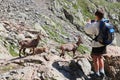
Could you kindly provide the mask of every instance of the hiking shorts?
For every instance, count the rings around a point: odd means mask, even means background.
[[[106,53],[106,46],[102,46],[104,47],[93,47],[92,50],[91,55],[101,55]]]

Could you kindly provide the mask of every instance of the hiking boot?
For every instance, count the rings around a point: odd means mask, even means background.
[[[94,74],[90,74],[91,79],[94,80],[101,80],[101,76],[95,73]]]
[[[106,76],[104,73],[100,72],[100,76],[102,80],[105,80]]]

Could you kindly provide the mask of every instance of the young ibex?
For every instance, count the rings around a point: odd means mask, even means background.
[[[41,36],[40,38],[41,33],[39,34],[38,34],[36,39],[32,39],[24,40],[19,41],[20,48],[19,51],[19,57],[21,57],[21,50],[22,52],[22,49],[25,56],[25,52],[26,48],[32,48],[33,49],[33,53],[34,55],[34,50],[37,46],[39,42],[40,39],[41,41]],[[42,36],[44,36],[43,34]]]
[[[47,53],[49,49],[47,48],[49,47],[38,47],[34,49],[34,54],[40,54],[44,52],[46,52]],[[32,52],[32,49],[30,49],[30,52]]]
[[[63,56],[64,56],[66,50],[68,52],[73,51],[73,56],[75,56],[75,53],[77,49],[82,42],[81,37],[79,35],[78,40],[76,43],[69,43],[61,45],[60,48],[62,50],[62,54],[61,52],[60,57]]]

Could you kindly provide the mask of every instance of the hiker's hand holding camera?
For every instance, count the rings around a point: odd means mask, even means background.
[[[96,21],[97,20],[93,20],[89,19],[88,18],[87,23],[92,23]]]
[[[89,19],[88,18],[87,23],[91,23],[91,19]]]
[[[91,20],[91,23],[95,22],[97,20]]]

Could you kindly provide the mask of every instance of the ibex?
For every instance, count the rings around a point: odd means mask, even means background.
[[[38,45],[40,39],[41,41],[41,39],[40,35],[45,36],[40,33],[36,36],[38,37],[34,39],[23,40],[19,41],[20,48],[19,51],[19,57],[21,57],[21,50],[22,52],[22,49],[25,56],[25,52],[26,48],[32,48],[33,49],[33,53],[34,55],[34,50]]]
[[[65,55],[65,51],[69,52],[72,51],[73,52],[73,56],[75,56],[75,53],[77,49],[82,42],[81,37],[79,35],[78,40],[76,43],[67,43],[60,46],[61,51],[62,49],[62,54],[61,52],[60,57]]]

